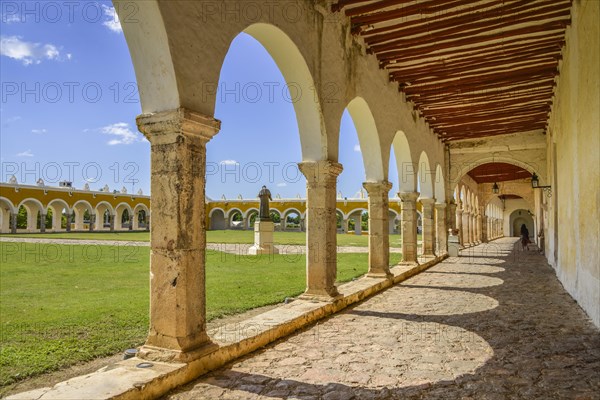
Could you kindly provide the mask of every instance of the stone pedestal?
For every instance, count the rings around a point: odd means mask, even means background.
[[[366,182],[362,184],[368,193],[369,231],[369,236],[368,240],[369,248],[369,270],[367,275],[371,277],[391,277],[392,275],[389,269],[389,198],[388,193],[392,186],[390,182],[385,181],[381,182]]]
[[[218,346],[210,341],[206,327],[205,251],[206,247],[205,210],[206,144],[219,130],[220,122],[211,117],[180,108],[173,110],[138,116],[137,121],[138,127],[151,143],[152,220],[154,225],[151,232],[150,281],[150,326],[148,338],[139,353],[141,357],[151,360],[189,362],[215,350]]]
[[[254,225],[254,245],[249,248],[248,254],[252,255],[271,254],[278,254],[279,250],[273,245],[273,241],[274,223],[271,221],[257,221]]]
[[[448,255],[451,257],[458,257],[460,248],[459,237],[452,234],[451,233],[448,239]]]
[[[419,195],[419,192],[402,192],[398,194],[401,200],[402,236],[402,251],[403,259],[402,263],[413,264],[417,264],[417,222],[416,201]]]
[[[321,161],[308,161],[299,163],[299,169],[306,178],[307,184],[306,222],[307,242],[306,254],[307,266],[307,290],[300,298],[323,301],[332,301],[340,296],[335,284],[337,271],[337,226],[336,203],[336,179],[343,169],[341,164],[326,160]]]

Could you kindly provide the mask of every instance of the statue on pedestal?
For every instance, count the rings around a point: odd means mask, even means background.
[[[260,200],[259,215],[259,219],[262,221],[271,221],[270,212],[269,201],[272,200],[271,194],[269,190],[263,185],[258,195]]]
[[[273,244],[273,240],[274,224],[270,216],[270,212],[269,201],[272,199],[270,191],[263,185],[258,195],[260,202],[258,219],[254,225],[254,245],[248,249],[248,254],[252,255],[269,254],[278,254],[279,250]]]

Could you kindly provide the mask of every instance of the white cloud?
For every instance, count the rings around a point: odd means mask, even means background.
[[[45,129],[32,129],[32,133],[38,134],[42,134],[47,132],[47,130]]]
[[[105,5],[101,5],[106,19],[103,23],[103,25],[113,32],[118,33],[122,33],[122,28],[119,19],[118,15],[114,7],[109,6]]]
[[[279,187],[286,187],[287,185],[287,183],[283,182],[279,183],[278,182],[276,186]]]
[[[223,160],[218,164],[223,165],[235,165],[240,164],[235,160]]]
[[[120,122],[100,128],[101,133],[118,137],[107,142],[110,145],[131,144],[140,139],[138,134],[130,129],[128,123]]]
[[[4,13],[1,18],[2,22],[2,23],[9,24],[19,22],[21,21],[21,19],[18,14],[19,13],[12,14],[8,14]]]
[[[27,150],[23,152],[19,153],[16,154],[17,157],[34,157],[34,154],[32,153],[30,149]]]
[[[361,152],[361,149],[359,144],[356,144],[353,149],[354,149],[355,152]]]
[[[0,36],[0,55],[21,61],[24,65],[39,64],[44,60],[61,60],[63,59],[58,48],[52,44],[46,44],[23,41],[20,36]]]

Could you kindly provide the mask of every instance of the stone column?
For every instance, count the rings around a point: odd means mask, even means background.
[[[243,217],[242,222],[242,230],[247,230],[248,221],[247,217]]]
[[[303,233],[306,229],[305,222],[305,218],[300,218],[300,229]]]
[[[482,227],[482,218],[481,214],[478,214],[477,217],[476,221],[477,231],[477,239],[479,243],[481,243],[485,240],[483,240]]]
[[[145,230],[148,231],[150,230],[150,216],[148,213],[146,216],[146,225]]]
[[[14,234],[17,233],[17,218],[18,214],[16,213],[12,213],[11,211],[10,216],[10,232]]]
[[[353,218],[355,223],[355,225],[354,229],[355,235],[362,235],[362,214],[359,214],[359,215]]]
[[[458,231],[458,235],[459,241],[462,246],[465,246],[463,238],[464,238],[463,225],[462,226],[463,219],[462,215],[463,213],[462,206],[461,208],[459,204],[456,209],[456,215],[455,213],[456,223],[456,228]]]
[[[220,130],[220,122],[211,116],[205,116],[183,108],[150,114],[143,114],[137,117],[138,128],[151,143],[151,166],[152,218],[156,223],[151,232],[150,283],[150,328],[148,338],[139,355],[148,359],[190,361],[213,351],[217,346],[210,341],[206,329],[205,272],[205,254],[206,240],[205,223],[206,143]]]
[[[463,244],[466,248],[467,247],[471,245],[470,240],[470,211],[467,209],[463,209],[462,219],[463,233],[462,231]]]
[[[307,247],[306,251],[307,267],[307,289],[302,298],[331,301],[340,295],[335,285],[337,269],[337,243],[336,188],[336,179],[343,169],[341,164],[326,160],[322,161],[308,161],[299,163],[299,169],[307,179],[307,208],[306,215]]]
[[[385,181],[381,182],[366,182],[362,184],[368,194],[368,211],[369,215],[368,230],[369,236],[368,240],[369,246],[369,267],[368,276],[375,277],[392,277],[389,268],[389,198],[388,193],[392,186],[391,182]]]
[[[115,225],[116,215],[114,214],[109,214],[109,217],[110,231],[113,232],[115,231]],[[119,230],[121,230],[121,225],[119,222]]]
[[[436,226],[437,248],[437,255],[441,256],[447,253],[447,232],[446,207],[447,207],[446,203],[439,203],[435,205]]]
[[[417,222],[416,201],[419,195],[419,192],[402,192],[398,194],[402,202],[401,204],[402,234],[402,247],[403,263],[417,263]]]
[[[40,213],[40,231],[41,233],[45,233],[46,229],[46,214],[41,212]]]
[[[94,230],[94,226],[96,222],[96,214],[90,214],[89,229],[90,232]]]
[[[457,226],[456,219],[456,214],[457,206],[455,203],[451,203],[447,205],[447,216],[446,225],[448,229],[456,230]]]
[[[423,256],[428,257],[435,257],[434,249],[435,245],[435,234],[434,211],[434,207],[435,199],[431,198],[420,198],[419,200],[422,205],[422,226],[423,230],[422,234],[423,240]]]
[[[346,218],[342,220],[342,233],[346,233],[348,232],[348,228],[349,220],[350,219]]]
[[[477,224],[477,214],[474,212],[472,215],[472,243],[477,244],[479,244],[480,243],[478,235]]]
[[[66,232],[71,232],[72,215],[74,214],[70,213],[66,213]]]
[[[481,229],[482,241],[483,243],[487,243],[489,239],[488,231],[487,230],[488,222],[488,218],[486,215],[482,215],[481,218],[480,222],[481,224]]]

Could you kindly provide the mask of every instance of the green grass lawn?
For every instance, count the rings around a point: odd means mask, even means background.
[[[27,377],[62,368],[75,363],[113,354],[142,343],[146,336],[148,327],[148,277],[149,247],[6,243],[0,245],[0,387]],[[207,251],[207,310],[209,319],[283,301],[287,297],[302,293],[305,287],[305,256],[240,256],[212,251]],[[338,281],[346,281],[366,273],[368,254],[339,254],[338,259]],[[393,263],[399,262],[400,254],[393,254]]]
[[[149,232],[74,232],[72,233],[16,234],[2,234],[0,236],[13,237],[48,238],[81,239],[100,240],[135,241],[149,241]],[[252,244],[254,239],[252,230],[245,231],[231,230],[219,230],[217,231],[207,231],[207,239],[209,243],[241,243]],[[306,240],[306,232],[274,232],[274,241],[278,244],[305,244]],[[368,247],[368,235],[338,234],[337,237],[338,246],[345,246]],[[401,247],[401,237],[398,235],[390,235],[390,245],[393,247]],[[419,235],[419,240],[421,239],[421,235]]]

